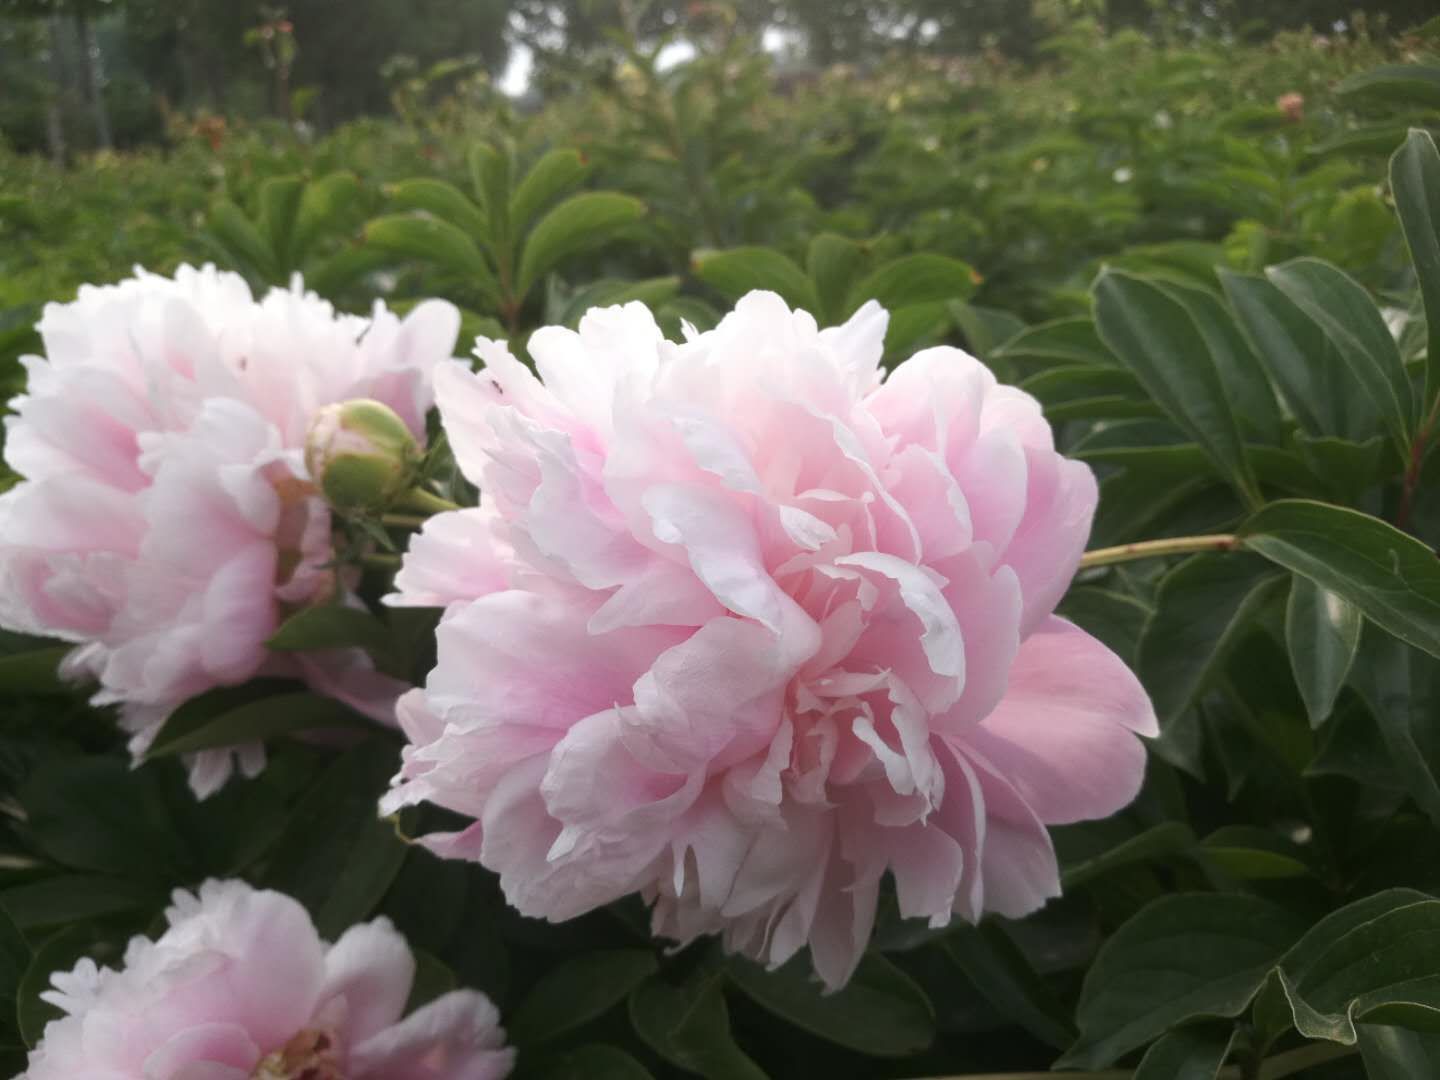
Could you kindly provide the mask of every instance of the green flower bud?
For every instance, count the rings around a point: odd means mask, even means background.
[[[396,413],[387,406],[371,399],[355,399],[323,407],[315,416],[306,438],[305,461],[311,477],[332,507],[343,512],[379,512],[402,496],[412,485],[420,460],[420,451],[412,433]]]

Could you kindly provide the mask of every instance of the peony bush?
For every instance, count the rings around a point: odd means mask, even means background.
[[[923,251],[875,260],[846,238],[815,236],[802,265],[766,247],[702,253],[690,279],[569,283],[563,273],[635,242],[643,207],[624,192],[580,191],[585,163],[564,149],[522,163],[509,147],[477,146],[468,191],[435,178],[407,182],[367,231],[376,300],[367,317],[346,314],[299,279],[265,291],[215,265],[135,275],[46,307],[6,424],[5,459],[15,477],[0,506],[0,1063],[22,1080],[465,1080],[1035,1077],[1411,1078],[1440,1074],[1440,773],[1432,703],[1440,680],[1440,512],[1432,450],[1440,424],[1440,149],[1418,128],[1395,153],[1385,188],[1402,241],[1382,289],[1308,255],[1249,272],[1181,245],[1115,253],[1068,315],[1038,323],[965,302],[979,270]],[[1400,68],[1372,75],[1387,99],[1422,77]],[[486,310],[403,294],[419,281]]]

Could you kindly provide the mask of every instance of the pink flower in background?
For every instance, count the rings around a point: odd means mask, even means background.
[[[777,966],[805,946],[826,985],[843,985],[867,946],[883,875],[892,875],[901,913],[937,924],[990,911],[1020,917],[1060,892],[1048,825],[1110,815],[1138,791],[1155,719],[1145,692],[1123,663],[1094,638],[1054,615],[1087,539],[1098,491],[1089,468],[1058,456],[1038,403],[953,347],[924,350],[885,376],[879,364],[888,315],[872,302],[841,327],[825,330],[769,293],[751,293],[712,331],[669,344],[640,304],[589,312],[577,332],[547,327],[529,341],[539,379],[498,344],[481,342],[482,372],[445,364],[435,375],[442,420],[463,471],[483,491],[479,508],[432,518],[407,555],[391,603],[443,606],[437,668],[399,707],[409,746],[386,809],[427,800],[476,819],[466,830],[425,838],[438,854],[482,861],[522,913],[564,920],[638,890],[652,902],[655,931],[679,940],[720,932],[727,947]]]
[[[326,404],[357,397],[375,398],[393,409],[422,438],[434,365],[452,355],[459,314],[445,302],[423,303],[401,322],[378,303],[370,320],[336,313],[329,304],[297,287],[254,300],[242,278],[208,268],[182,267],[173,279],[142,273],[115,286],[82,287],[75,303],[48,305],[39,326],[47,356],[24,358],[29,383],[6,419],[5,460],[24,480],[0,498],[0,625],[77,642],[69,667],[99,679],[98,702],[119,702],[137,754],[145,749],[168,714],[187,697],[260,674],[297,675],[388,721],[400,685],[373,672],[357,653],[312,654],[301,659],[272,656],[263,643],[289,610],[331,598],[342,585],[331,570],[330,516],[304,469],[303,442],[312,416]],[[230,751],[206,751],[192,758],[192,784],[201,795],[217,790],[233,769]],[[239,751],[241,766],[251,775],[264,763],[259,745]]]
[[[280,1080],[303,1077],[330,1080],[498,1080],[509,1072],[513,1059],[494,1005],[478,991],[454,990],[402,1018],[415,975],[415,961],[405,940],[384,917],[349,929],[333,946],[321,940],[306,911],[290,897],[235,881],[209,881],[194,894],[178,890],[167,913],[169,927],[156,941],[137,936],[130,943],[119,971],[83,959],[72,971],[52,975],[53,990],[41,995],[67,1015],[48,1024],[21,1080]]]

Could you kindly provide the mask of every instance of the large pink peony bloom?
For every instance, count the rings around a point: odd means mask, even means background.
[[[415,961],[404,939],[385,918],[351,928],[332,946],[321,940],[305,909],[289,897],[234,881],[209,881],[195,894],[177,890],[167,931],[156,940],[133,938],[118,972],[83,959],[72,971],[52,975],[53,990],[41,995],[68,1014],[48,1024],[20,1080],[372,1080],[499,1080],[509,1072],[513,1058],[493,1004],[478,991],[454,990],[401,1019],[415,975]]]
[[[168,713],[189,696],[259,674],[301,675],[379,718],[391,715],[398,685],[372,672],[357,653],[279,659],[263,644],[287,612],[334,595],[329,514],[304,469],[303,442],[310,419],[323,405],[357,396],[382,400],[423,437],[432,368],[453,353],[459,314],[445,302],[423,303],[402,322],[378,304],[371,319],[340,315],[312,293],[276,289],[257,303],[238,275],[183,266],[173,279],[141,273],[114,286],[83,287],[75,303],[48,305],[39,326],[47,356],[24,358],[29,383],[6,419],[5,460],[24,480],[0,498],[0,625],[77,642],[70,666],[99,678],[98,702],[120,702],[137,751],[143,751]],[[201,794],[217,789],[232,771],[230,753],[210,750],[192,760],[192,783]],[[257,745],[240,752],[241,765],[252,774],[264,760]]]
[[[1130,670],[1098,641],[1052,613],[1078,565],[1098,495],[1090,469],[1058,456],[1038,404],[956,348],[926,349],[885,377],[879,364],[888,315],[872,302],[841,327],[825,330],[769,293],[752,293],[713,331],[668,344],[643,306],[590,311],[577,332],[544,328],[529,341],[539,380],[497,343],[481,343],[482,372],[450,364],[436,373],[442,419],[463,470],[483,491],[480,507],[431,519],[407,556],[392,603],[447,606],[427,687],[401,699],[400,721],[411,742],[388,808],[428,800],[476,818],[467,830],[426,839],[436,853],[478,860],[499,873],[509,900],[527,914],[563,920],[639,889],[652,902],[655,931],[682,941],[719,931],[727,946],[777,966],[805,945],[828,986],[844,984],[866,946],[884,873],[892,875],[901,913],[940,924],[990,911],[1020,917],[1060,891],[1047,825],[1111,815],[1136,795],[1145,767],[1140,735],[1157,731],[1150,702]]]

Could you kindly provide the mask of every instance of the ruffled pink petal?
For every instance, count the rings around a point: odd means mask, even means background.
[[[410,993],[415,971],[415,962],[407,943],[386,917],[348,929],[329,950],[325,958],[325,977],[319,993],[317,1015],[341,1017],[338,1033],[347,1045],[361,1042],[400,1020]]]
[[[496,1009],[482,994],[459,989],[434,1000],[398,1024],[367,1039],[351,1051],[350,1068],[355,1080],[503,1080],[513,1067],[514,1051],[504,1045],[504,1035]]]

